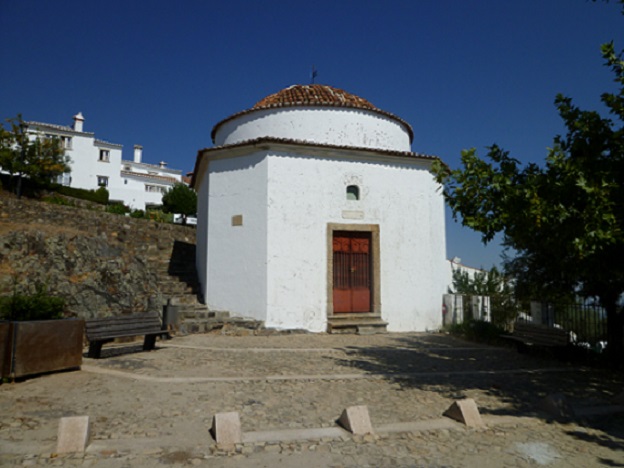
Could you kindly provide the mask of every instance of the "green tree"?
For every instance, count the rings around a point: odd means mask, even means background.
[[[22,119],[21,114],[16,117],[8,120],[10,130],[5,129],[2,125],[0,132],[0,168],[9,173],[12,187],[14,178],[17,177],[17,193],[21,196],[21,184],[22,178],[26,178],[36,187],[45,186],[53,182],[56,177],[70,170],[70,158],[66,155],[58,138],[42,138],[30,139],[27,130],[27,125]]]
[[[604,93],[601,98],[612,118],[603,117],[597,112],[578,109],[569,98],[558,94],[555,103],[567,130],[565,136],[557,136],[543,166],[529,164],[523,167],[505,151],[495,145],[489,148],[487,161],[480,159],[474,149],[462,152],[462,169],[452,170],[438,163],[435,177],[444,187],[444,193],[455,217],[461,214],[462,224],[482,233],[484,243],[491,241],[497,233],[502,233],[503,244],[512,255],[505,262],[505,271],[513,276],[518,290],[547,297],[577,294],[586,297],[596,297],[607,312],[609,352],[613,359],[624,358],[624,314],[619,302],[624,292],[624,106],[624,53],[616,54],[613,43],[602,45],[602,55],[614,74],[618,89],[616,93]]]
[[[183,224],[186,224],[187,216],[195,215],[197,211],[197,196],[196,192],[184,183],[175,183],[163,196],[162,200],[163,206],[163,210],[168,213],[178,213],[183,215]]]

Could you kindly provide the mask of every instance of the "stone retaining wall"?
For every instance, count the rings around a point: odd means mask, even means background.
[[[55,205],[25,198],[18,199],[6,192],[0,192],[0,296],[10,295],[15,287],[20,293],[33,292],[38,284],[46,284],[50,293],[65,298],[69,315],[86,318],[161,310],[165,300],[158,288],[158,275],[170,263],[174,243],[195,244],[195,229],[191,227],[159,223],[142,219],[136,219],[89,209]],[[187,260],[194,263],[194,257]]]

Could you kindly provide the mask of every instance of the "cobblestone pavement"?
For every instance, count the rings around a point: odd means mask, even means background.
[[[119,467],[169,465],[202,465],[214,467],[324,466],[497,467],[551,466],[558,467],[624,466],[624,417],[618,414],[559,422],[535,411],[540,400],[551,393],[563,393],[574,408],[606,405],[624,390],[623,375],[588,369],[539,356],[518,354],[513,349],[490,347],[464,342],[442,334],[391,334],[366,336],[311,334],[235,337],[208,334],[180,337],[159,343],[156,352],[140,352],[136,344],[105,347],[103,360],[84,359],[82,371],[51,374],[0,387],[0,465],[34,466],[49,465]],[[399,423],[437,421],[456,398],[472,397],[488,422],[486,429],[472,429],[455,422],[449,428],[399,432],[379,431],[374,435],[302,440],[244,443],[229,451],[218,448],[208,433],[214,413],[238,411],[244,432],[334,427],[344,407],[367,405],[374,428]],[[91,423],[91,442],[85,454],[54,454],[59,417],[89,414]]]

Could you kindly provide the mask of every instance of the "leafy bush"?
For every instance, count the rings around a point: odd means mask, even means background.
[[[125,205],[121,203],[114,203],[112,204],[107,206],[106,209],[107,212],[121,215],[125,215],[125,214],[130,212],[130,208]]]
[[[71,203],[65,198],[55,194],[56,195],[48,196],[44,197],[43,200],[44,201],[51,204],[67,206],[72,206],[72,203]]]
[[[461,336],[469,340],[484,343],[493,344],[501,342],[500,335],[505,334],[506,333],[504,329],[492,323],[479,320],[471,320],[458,324],[454,324],[447,327],[447,331],[452,334]]]
[[[163,213],[162,211],[158,210],[148,210],[146,213],[146,217],[151,220],[158,222],[168,223],[172,223],[173,221],[173,214],[169,213]]]
[[[141,219],[146,217],[145,212],[142,210],[137,210],[139,209],[131,211],[130,216],[130,217],[134,218]]]
[[[57,186],[55,189],[57,193],[64,195],[93,202],[104,205],[108,204],[109,196],[108,190],[104,187],[101,187],[96,190],[89,190],[65,186]]]
[[[35,294],[30,295],[18,294],[15,291],[12,296],[0,297],[0,319],[5,320],[19,321],[40,320],[62,319],[65,308],[65,300],[61,298],[49,295],[45,286],[38,285]]]
[[[95,197],[94,201],[98,203],[106,205],[107,203],[108,205],[109,198],[109,194],[108,190],[104,187],[99,187],[94,193]]]

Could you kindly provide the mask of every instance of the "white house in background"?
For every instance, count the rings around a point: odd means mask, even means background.
[[[73,127],[37,122],[26,122],[28,132],[32,138],[46,138],[55,137],[59,138],[67,154],[71,159],[71,172],[61,177],[59,181],[64,185],[85,189],[96,189],[103,186],[108,189],[111,201],[121,202],[134,209],[144,209],[150,206],[161,205],[163,194],[177,182],[182,182],[182,170],[168,169],[164,161],[157,165],[142,163],[142,147],[135,144],[133,161],[122,160],[122,145],[108,142],[95,138],[94,133],[84,131],[84,118],[81,112],[74,116]]]
[[[265,98],[251,108],[235,114],[216,124],[212,132],[213,147],[198,151],[192,183],[198,194],[197,268],[203,295],[209,309],[229,311],[233,315],[263,320],[267,326],[286,329],[301,328],[315,332],[353,327],[365,332],[385,323],[389,331],[422,331],[440,328],[442,321],[442,297],[448,285],[448,263],[445,257],[444,200],[430,169],[437,158],[410,151],[414,133],[408,123],[357,96],[326,85],[294,85]]]

